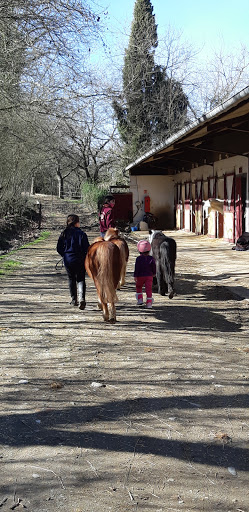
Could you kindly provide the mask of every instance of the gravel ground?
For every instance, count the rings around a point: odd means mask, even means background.
[[[217,512],[249,512],[249,459],[248,366],[249,350],[248,299],[248,254],[231,251],[231,244],[178,232],[167,233],[175,237],[178,247],[176,274],[176,295],[172,300],[155,294],[153,310],[136,307],[133,271],[137,253],[134,239],[129,239],[130,257],[127,270],[127,282],[118,295],[117,324],[105,324],[97,307],[96,292],[92,283],[87,277],[87,305],[84,312],[70,306],[66,273],[60,265],[55,266],[59,258],[54,248],[69,207],[65,203],[62,210],[59,203],[51,205],[44,219],[44,229],[55,228],[48,239],[20,250],[12,257],[23,263],[14,274],[1,279],[1,380],[0,453],[1,465],[0,508],[4,511],[25,509],[31,512],[127,512],[131,511],[156,512]],[[94,225],[94,217],[85,212],[82,225]],[[90,242],[99,233],[87,229]],[[135,233],[141,239],[145,233]]]

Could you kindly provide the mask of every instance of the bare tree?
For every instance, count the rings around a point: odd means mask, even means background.
[[[46,145],[53,135],[54,121],[62,116],[67,117],[73,100],[83,94],[90,95],[90,76],[86,65],[89,48],[99,34],[99,17],[86,4],[83,0],[23,0],[2,0],[0,4],[0,109],[2,113],[0,121],[0,136],[1,144],[0,153],[1,175],[1,200],[5,194],[15,196],[15,190],[21,190],[26,178],[43,169],[48,153]],[[48,158],[58,161],[58,151]]]
[[[199,106],[197,103],[197,114],[198,116],[198,111],[207,112],[241,90],[249,84],[249,53],[248,48],[241,43],[240,46],[229,52],[222,46],[213,52],[213,53],[205,64],[205,69],[201,69],[199,72],[199,80],[197,87]]]

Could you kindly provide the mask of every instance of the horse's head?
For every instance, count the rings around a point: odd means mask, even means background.
[[[207,218],[209,216],[211,204],[209,199],[204,201],[203,202],[203,210],[204,218]]]
[[[160,233],[162,231],[158,230],[149,230],[149,242],[151,243],[156,233]]]
[[[106,233],[104,237],[105,242],[106,241],[110,241],[110,240],[119,238],[119,232],[118,228],[109,228],[106,232]]]

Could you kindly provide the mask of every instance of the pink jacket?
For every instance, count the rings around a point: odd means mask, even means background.
[[[109,204],[104,204],[99,215],[100,228],[100,232],[102,233],[107,231],[109,228],[113,228],[115,227],[115,223],[113,213],[113,207]]]

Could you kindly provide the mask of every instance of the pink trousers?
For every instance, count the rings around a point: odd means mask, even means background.
[[[141,277],[137,277],[136,280],[136,290],[137,294],[141,294],[142,292],[143,286],[145,286],[145,290],[147,297],[148,298],[152,298],[152,292],[153,276],[143,276]]]

